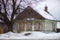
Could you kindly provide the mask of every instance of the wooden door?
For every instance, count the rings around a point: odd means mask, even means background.
[[[36,31],[40,31],[40,24],[38,22],[34,24],[34,30]]]
[[[29,21],[27,24],[26,22],[26,30],[28,31],[32,31],[32,25]]]

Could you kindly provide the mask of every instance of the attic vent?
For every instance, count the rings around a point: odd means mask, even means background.
[[[26,18],[23,20],[34,20],[34,18]]]

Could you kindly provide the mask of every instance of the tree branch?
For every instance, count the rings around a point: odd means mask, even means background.
[[[4,21],[4,19],[0,17],[0,20]]]
[[[16,8],[15,10],[16,2],[17,1],[12,0],[13,6],[13,11],[11,15],[11,24],[13,24],[14,20],[14,18],[13,20],[15,13],[16,15]]]
[[[5,14],[0,11],[0,15],[4,17],[5,17]]]
[[[0,13],[0,17],[1,15],[0,19],[4,21],[4,23],[8,24],[9,22],[9,20],[5,14],[6,13],[1,13],[1,10]]]
[[[6,0],[6,6],[8,2],[8,1],[9,0]]]
[[[6,6],[7,6],[4,2],[4,0],[2,0],[2,1],[4,8],[6,16],[7,14]]]
[[[19,9],[20,3],[23,1],[21,0],[18,5],[16,9],[17,11]]]

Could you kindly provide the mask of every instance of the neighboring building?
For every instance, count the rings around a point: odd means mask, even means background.
[[[60,32],[60,22],[57,22],[57,32]]]
[[[46,31],[51,32],[56,31],[57,26],[57,22],[55,18],[50,14],[49,13],[47,10],[47,7],[45,7],[45,10],[32,8],[33,7],[28,6],[26,9],[17,16],[13,27],[14,27],[14,32],[18,32],[27,31]]]
[[[3,32],[3,28],[1,27],[3,27],[1,22],[0,25],[0,34],[4,33]]]
[[[4,33],[8,31],[8,29],[6,25],[7,24],[5,24],[2,22],[0,22],[0,34]]]

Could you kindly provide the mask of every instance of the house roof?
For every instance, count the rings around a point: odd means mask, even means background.
[[[42,19],[46,19],[44,17],[37,12],[32,8],[31,8],[29,5],[26,9],[17,16],[17,19],[21,19],[30,18]]]
[[[43,9],[42,9],[39,7],[35,7],[31,6],[34,10],[44,17],[45,19],[56,20],[58,20],[52,15],[50,14],[52,13],[47,12]]]
[[[56,20],[56,18],[55,18],[51,15],[42,9],[38,7],[34,7],[28,6],[24,11],[19,14],[16,18],[17,19],[29,18],[33,18],[44,19]]]

